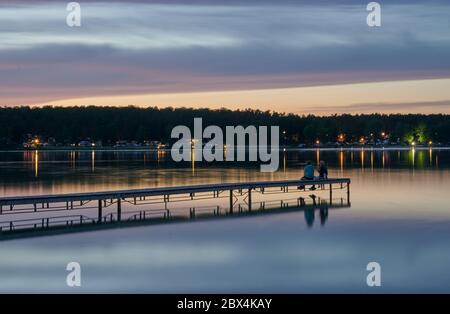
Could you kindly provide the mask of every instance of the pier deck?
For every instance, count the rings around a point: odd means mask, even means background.
[[[194,218],[203,212],[208,212],[214,215],[231,214],[235,211],[241,212],[245,210],[251,212],[255,206],[257,210],[266,209],[272,203],[277,207],[305,206],[305,197],[297,196],[289,201],[283,200],[254,200],[254,194],[261,196],[276,194],[311,192],[309,188],[313,185],[317,186],[317,192],[329,191],[328,204],[333,205],[333,189],[346,190],[346,205],[350,206],[350,186],[351,180],[347,178],[337,178],[333,179],[266,181],[195,185],[113,191],[51,195],[4,197],[0,198],[0,233],[12,232],[24,229],[38,230],[53,227],[68,227],[76,225],[111,223],[119,223],[125,221],[147,220],[153,218],[171,219],[174,214],[186,214],[190,218]],[[226,199],[226,205],[206,206],[192,206],[191,202],[214,199]],[[323,198],[309,195],[315,205],[322,202]],[[139,206],[145,209],[123,211],[124,205],[131,207]],[[176,209],[169,206],[174,203],[183,204],[181,208]],[[343,205],[343,197],[339,201]]]

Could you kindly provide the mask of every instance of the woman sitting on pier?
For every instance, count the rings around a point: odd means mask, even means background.
[[[319,179],[328,179],[328,170],[326,165],[324,161],[322,159],[319,163],[318,171],[319,173]],[[320,186],[323,190],[324,186],[323,184],[322,184]]]
[[[319,166],[318,170],[320,179],[327,179],[328,177],[328,170],[326,165],[324,161],[322,159],[319,164]]]

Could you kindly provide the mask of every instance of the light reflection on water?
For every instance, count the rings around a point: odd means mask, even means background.
[[[205,165],[200,163],[176,165],[170,162],[170,155],[146,152],[32,152],[0,153],[0,195],[44,194],[174,185],[299,178],[303,162],[325,159],[330,166],[330,177],[350,177],[352,181],[351,208],[329,210],[326,225],[321,225],[319,211],[312,213],[315,217],[312,227],[308,228],[304,212],[287,212],[273,215],[138,227],[0,242],[0,291],[74,291],[65,286],[65,265],[72,260],[80,262],[83,270],[83,287],[78,291],[219,292],[243,292],[382,291],[450,292],[450,216],[450,211],[446,197],[450,188],[450,150],[373,150],[288,152],[280,161],[281,170],[273,174],[261,173],[257,164]],[[366,286],[366,264],[371,261],[379,261],[382,267],[382,287],[374,290]]]
[[[199,162],[173,163],[170,158],[170,152],[158,151],[44,151],[0,152],[0,191],[3,196],[78,192],[177,185],[201,183],[228,182],[298,178],[301,174],[302,165],[307,159],[317,163],[322,159],[328,162],[331,177],[343,177],[357,169],[362,173],[397,169],[403,172],[429,171],[450,168],[450,151],[438,149],[378,150],[366,149],[344,150],[322,150],[316,149],[305,151],[289,151],[280,155],[280,170],[275,173],[259,173],[257,163],[230,163],[226,162],[209,164]]]

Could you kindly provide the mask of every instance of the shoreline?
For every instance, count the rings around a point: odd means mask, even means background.
[[[120,148],[112,147],[95,147],[97,148],[89,147],[45,147],[41,148],[28,149],[22,148],[0,148],[0,153],[9,152],[66,152],[70,151],[89,152],[156,152],[154,153],[163,152],[170,152],[170,148],[163,149],[139,147],[124,147]],[[278,151],[317,151],[315,150],[324,151],[372,151],[395,150],[427,150],[431,149],[436,150],[450,150],[450,146],[386,146],[382,147],[378,146],[344,146],[342,147],[304,147],[300,148],[296,147],[280,147]]]

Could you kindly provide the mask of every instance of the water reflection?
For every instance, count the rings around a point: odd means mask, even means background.
[[[429,149],[429,165],[432,166],[433,160],[433,151],[431,146]]]
[[[308,227],[308,228],[312,228],[314,224],[316,210],[317,211],[319,212],[320,224],[321,226],[325,226],[325,224],[328,218],[328,205],[323,205],[320,207],[315,207],[315,206],[308,208],[304,210],[304,215],[306,223]]]
[[[368,261],[380,260],[385,270],[386,284],[376,291],[415,292],[450,292],[449,247],[450,213],[446,196],[450,187],[450,150],[436,148],[416,149],[400,150],[370,150],[370,171],[368,171],[368,149],[363,154],[358,150],[319,150],[320,158],[328,163],[330,177],[352,177],[352,207],[336,210],[322,204],[269,215],[245,215],[235,219],[194,219],[182,224],[166,224],[63,235],[2,242],[1,277],[0,291],[15,291],[60,292],[67,288],[61,277],[61,266],[69,260],[79,260],[90,272],[90,280],[83,284],[82,291],[101,292],[109,291],[128,292],[220,292],[251,291],[274,292],[374,292],[366,286],[364,269]],[[0,195],[21,195],[59,193],[208,183],[299,178],[306,160],[317,160],[317,149],[300,151],[288,151],[283,156],[283,169],[274,173],[261,173],[257,163],[196,163],[194,176],[190,163],[172,163],[169,152],[165,158],[156,152],[117,152],[95,151],[93,174],[92,152],[59,152],[37,151],[0,153]],[[30,285],[30,278],[37,284]]]
[[[313,225],[315,217],[315,208],[308,208],[310,209],[305,209],[304,214],[305,220],[307,224],[307,225],[310,229]]]
[[[39,172],[39,152],[36,150],[34,153],[34,164],[35,172],[35,176],[37,179]]]
[[[324,206],[320,208],[319,207],[319,211],[321,226],[324,226],[328,218],[328,206]]]
[[[195,155],[195,150],[196,150],[193,146],[191,149],[191,164],[192,176],[195,176],[195,160],[196,156]]]
[[[364,149],[361,149],[361,168],[363,173],[364,171],[364,165],[365,157],[364,153],[365,153]]]
[[[316,165],[318,165],[320,161],[320,149],[317,149],[316,152]]]
[[[416,151],[414,147],[410,150],[410,156],[412,168],[414,171],[415,167],[415,155]]]
[[[91,154],[91,166],[92,172],[95,172],[95,151],[93,150]]]
[[[343,149],[333,150],[320,149],[297,151],[283,151],[279,171],[275,173],[263,174],[258,171],[259,164],[254,162],[217,162],[209,163],[198,161],[176,163],[171,160],[170,153],[163,150],[155,151],[103,151],[99,150],[77,151],[46,151],[0,152],[0,181],[3,195],[27,195],[35,193],[63,193],[111,189],[132,188],[214,182],[234,182],[242,180],[256,180],[287,179],[301,177],[302,168],[306,160],[314,160],[316,164],[322,159],[329,165],[330,177],[346,177],[348,171],[357,169],[364,174],[369,153],[371,174],[384,169],[389,170],[409,171],[414,175],[416,170],[447,169],[450,164],[450,150],[429,147],[425,149],[416,148],[401,150],[395,150],[357,149],[347,150]],[[185,175],[186,168],[190,170],[190,176]],[[191,151],[193,158],[196,152]],[[354,153],[358,154],[356,160]]]
[[[304,219],[308,228],[313,228],[316,212],[319,212],[320,226],[324,227],[328,219],[329,209],[337,210],[351,207],[349,203],[340,198],[340,203],[337,198],[332,204],[322,199],[318,205],[314,200],[314,204],[287,202],[281,202],[282,206],[273,206],[280,201],[255,202],[255,206],[251,209],[240,203],[237,211],[230,211],[220,206],[209,206],[189,207],[189,212],[187,208],[170,209],[170,216],[158,216],[161,210],[145,210],[138,213],[134,210],[126,209],[122,212],[123,219],[120,224],[120,228],[148,225],[155,225],[185,222],[195,222],[203,220],[215,220],[256,216],[277,215],[290,212],[304,212]],[[0,242],[14,239],[35,237],[59,234],[104,230],[117,227],[118,223],[113,219],[114,213],[106,215],[100,224],[89,211],[80,209],[71,209],[70,214],[62,215],[57,213],[51,214],[51,210],[40,212],[40,208],[37,214],[27,213],[17,213],[12,215],[7,213],[0,217]],[[35,215],[41,215],[41,217],[32,217]],[[257,203],[261,206],[256,207]]]
[[[371,170],[373,173],[374,167],[374,154],[373,150],[371,150],[370,155],[370,160]]]

